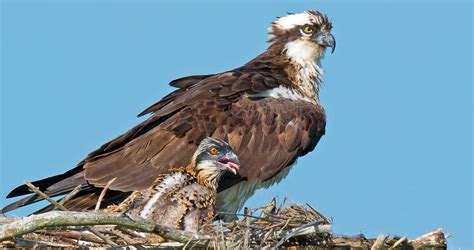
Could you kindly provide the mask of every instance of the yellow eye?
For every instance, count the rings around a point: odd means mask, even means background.
[[[215,148],[211,148],[210,151],[210,152],[212,155],[216,155],[218,152],[219,151]]]
[[[314,30],[313,26],[309,25],[305,25],[302,29],[302,31],[306,34],[311,34],[315,31]]]

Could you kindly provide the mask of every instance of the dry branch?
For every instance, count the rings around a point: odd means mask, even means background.
[[[287,207],[277,204],[275,199],[267,205],[254,209],[246,209],[244,214],[239,214],[240,219],[227,223],[221,222],[203,226],[200,233],[192,233],[154,224],[141,218],[117,213],[98,212],[94,211],[86,212],[72,212],[56,211],[20,218],[1,218],[4,224],[0,224],[0,246],[19,247],[47,246],[52,247],[66,246],[97,247],[108,246],[89,232],[80,230],[81,227],[96,225],[94,229],[107,236],[117,244],[121,246],[164,248],[174,247],[187,248],[204,247],[216,249],[239,248],[271,248],[300,247],[304,246],[320,249],[427,249],[446,249],[446,237],[440,229],[410,240],[405,237],[389,237],[383,234],[376,239],[367,239],[363,235],[355,236],[338,236],[331,233],[331,222],[316,209],[308,205],[293,204]],[[143,235],[158,235],[170,242],[150,241]],[[14,240],[9,242],[1,242],[8,239]]]
[[[82,185],[80,184],[77,186],[69,193],[62,199],[60,200],[58,204],[63,205],[68,201],[74,197],[75,195],[81,191]]]
[[[167,227],[150,223],[140,218],[125,216],[119,213],[91,212],[54,211],[41,214],[29,216],[11,223],[0,225],[0,241],[11,239],[15,237],[34,232],[38,230],[55,227],[97,225],[115,225],[126,228],[136,230],[141,232],[154,233],[168,239],[180,242],[186,242],[191,239],[193,241],[198,240],[198,246],[205,246],[211,237],[173,229]]]
[[[95,207],[94,211],[99,211],[99,210],[101,206],[102,201],[106,193],[110,186],[117,178],[116,176],[115,178],[111,179],[106,185],[101,192]]]
[[[63,204],[57,202],[46,194],[42,192],[39,188],[35,187],[32,183],[28,182],[24,183],[34,192],[51,203],[53,205],[61,210],[65,211],[69,211],[68,210]],[[91,227],[87,227],[87,229],[105,242],[111,246],[116,246],[118,245],[113,242],[106,236]],[[66,198],[69,199],[74,195],[74,191],[73,194],[68,195]],[[66,200],[62,203],[64,203],[68,200]]]

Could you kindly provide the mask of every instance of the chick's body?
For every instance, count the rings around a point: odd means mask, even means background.
[[[197,232],[202,225],[211,222],[215,214],[215,206],[216,188],[206,183],[200,183],[197,175],[195,171],[189,168],[179,168],[173,170],[168,174],[159,177],[150,188],[143,190],[134,192],[116,208],[110,208],[109,211],[112,210],[124,212],[128,214],[150,220],[157,224],[183,230]]]

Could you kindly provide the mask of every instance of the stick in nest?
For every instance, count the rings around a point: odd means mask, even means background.
[[[61,210],[65,211],[69,210],[61,204],[57,202],[46,194],[44,193],[32,184],[29,182],[24,183],[34,192],[51,203],[53,205]],[[119,246],[113,242],[106,236],[96,230],[92,227],[90,226],[85,227],[91,232],[108,244],[114,247],[115,247]]]
[[[111,185],[117,178],[116,176],[115,178],[111,179],[106,185],[101,192],[101,193],[96,204],[94,211],[99,211],[102,201],[107,191]]]
[[[81,191],[82,185],[80,184],[77,186],[68,194],[62,199],[59,202],[60,205],[64,205],[65,203],[71,199],[80,191]]]

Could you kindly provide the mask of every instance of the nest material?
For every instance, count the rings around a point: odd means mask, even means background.
[[[308,204],[304,205],[295,204],[285,207],[285,199],[277,208],[277,200],[275,197],[270,203],[263,207],[254,209],[245,209],[241,219],[228,223],[213,224],[211,232],[216,235],[220,232],[218,239],[231,243],[233,247],[239,248],[253,246],[265,247],[278,246],[296,246],[300,245],[321,246],[327,246],[331,239],[331,225],[330,221],[315,209]]]
[[[331,221],[309,204],[290,204],[286,207],[286,198],[279,205],[276,198],[263,207],[253,209],[245,208],[244,214],[235,214],[236,220],[226,223],[219,221],[202,227],[200,232],[192,233],[164,227],[145,221],[140,218],[132,218],[125,215],[100,212],[53,212],[21,218],[0,217],[0,247],[89,247],[126,246],[164,248],[202,247],[215,248],[253,248],[304,247],[322,249],[446,249],[446,238],[443,232],[439,229],[412,240],[402,237],[390,237],[382,235],[375,239],[369,239],[362,235],[350,236],[339,236],[331,233]],[[30,188],[44,198],[51,199],[32,187]],[[52,203],[63,210],[66,210],[57,203]],[[230,214],[216,212],[222,215]]]

